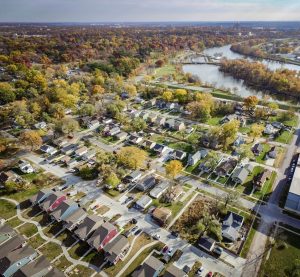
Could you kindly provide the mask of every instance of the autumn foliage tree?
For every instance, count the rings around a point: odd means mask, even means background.
[[[129,168],[136,169],[139,167],[143,166],[144,162],[145,163],[147,156],[147,152],[145,152],[145,151],[133,146],[126,146],[128,147],[124,147],[118,152],[117,157],[119,162]]]
[[[30,130],[22,132],[19,138],[20,144],[26,146],[24,147],[28,147],[31,151],[38,149],[42,144],[42,139],[37,131]]]
[[[167,175],[171,177],[173,178],[171,179],[175,179],[175,177],[180,173],[183,168],[183,166],[181,162],[177,160],[173,160],[171,161],[167,164],[165,168],[166,172]]]

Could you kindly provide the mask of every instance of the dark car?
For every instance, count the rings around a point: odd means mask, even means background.
[[[186,265],[183,267],[183,270],[187,275],[190,271],[191,270],[189,266]]]
[[[177,238],[178,236],[179,238],[179,233],[175,231],[173,231],[172,230],[171,235]]]
[[[137,223],[137,220],[134,218],[132,218],[130,222],[130,223],[135,224]]]
[[[137,236],[138,235],[142,232],[142,229],[139,229],[133,234]]]
[[[127,238],[130,236],[131,232],[129,229],[128,231],[126,231],[123,235]]]

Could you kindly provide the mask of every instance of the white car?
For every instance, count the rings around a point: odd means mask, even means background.
[[[160,239],[160,235],[158,234],[156,234],[152,236],[153,239],[158,240]]]

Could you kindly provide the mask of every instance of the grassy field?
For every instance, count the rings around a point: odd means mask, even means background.
[[[174,65],[167,64],[160,68],[157,68],[155,71],[155,75],[156,77],[160,77],[168,75],[171,75],[175,73],[176,71]]]
[[[293,132],[285,131],[283,131],[275,140],[276,142],[288,144],[291,142],[293,136]]]
[[[300,236],[293,233],[287,231],[283,231],[280,235],[278,235],[276,239],[276,243],[272,247],[269,258],[267,258],[267,254],[263,263],[261,269],[259,276],[285,277],[290,276],[299,276],[293,273],[294,266],[296,261],[300,259]]]
[[[18,228],[18,230],[19,232],[27,237],[31,237],[33,235],[37,232],[37,228],[34,224],[30,223],[25,223],[25,224]]]
[[[55,243],[51,242],[46,243],[44,246],[39,249],[43,254],[44,255],[48,258],[49,261],[51,261],[55,258],[59,256],[62,252],[62,250],[60,246]]]
[[[259,163],[264,164],[265,162],[265,157],[267,153],[271,148],[272,147],[268,144],[263,144],[263,150],[260,155],[256,157],[256,162]]]
[[[0,199],[0,214],[2,218],[7,219],[16,215],[16,206],[13,204],[5,200]]]
[[[223,117],[219,116],[214,116],[216,117],[212,117],[208,120],[207,120],[206,124],[214,126],[217,126],[221,124],[219,123],[220,121]]]

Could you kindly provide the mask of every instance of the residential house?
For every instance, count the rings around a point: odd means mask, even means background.
[[[161,155],[168,149],[166,145],[165,147],[165,145],[156,143],[156,144],[153,148],[153,150],[159,154],[160,155]]]
[[[267,154],[267,158],[274,159],[276,158],[277,154],[277,150],[275,146],[273,146],[269,151]]]
[[[86,161],[90,160],[91,159],[96,156],[96,152],[97,154],[96,150],[92,149],[93,150],[90,150],[84,154],[82,155],[82,159]]]
[[[116,126],[117,127],[114,127],[108,130],[105,134],[105,135],[110,136],[115,136],[122,131],[121,130],[120,128]]]
[[[139,116],[141,112],[142,111],[132,111],[130,114],[131,118],[134,118],[132,119],[139,117]]]
[[[84,241],[88,239],[93,232],[97,229],[104,223],[103,218],[102,218],[97,215],[87,215],[89,216],[85,217],[83,221],[79,224],[77,229],[74,232],[75,235],[80,239]]]
[[[154,113],[150,113],[147,119],[148,122],[153,123],[156,121],[157,117],[158,116]]]
[[[44,201],[40,203],[39,204],[42,210],[46,211],[47,212],[51,212],[55,210],[61,203],[67,199],[66,195],[59,191],[54,191],[49,195],[48,195]]]
[[[46,122],[42,121],[43,122],[39,122],[35,124],[34,125],[35,129],[39,130],[42,129],[46,129],[47,125]]]
[[[100,124],[99,120],[96,119],[94,120],[89,121],[86,125],[87,128],[91,129],[95,129],[99,127],[100,125]]]
[[[209,252],[210,252],[214,249],[216,241],[211,238],[206,236],[202,236],[198,241],[198,246],[203,249]]]
[[[130,135],[127,140],[129,143],[134,144],[141,144],[143,140],[143,138],[137,135]]]
[[[144,179],[140,181],[136,187],[138,190],[145,191],[152,188],[156,183],[156,180],[154,176],[148,176],[144,178]]]
[[[235,147],[239,147],[241,145],[245,143],[245,141],[243,137],[242,136],[238,136],[236,140],[235,140],[233,144]]]
[[[76,212],[72,212],[65,216],[64,217],[65,227],[70,231],[74,230],[87,216],[87,213],[81,208],[79,208],[74,211]]]
[[[78,157],[81,157],[82,156],[88,152],[88,148],[85,146],[79,148],[75,151],[75,155]]]
[[[255,144],[252,148],[252,152],[253,152],[255,156],[259,156],[263,151],[263,149],[264,149],[262,144],[259,143]]]
[[[175,103],[171,102],[167,102],[165,106],[166,109],[171,110],[175,108]]]
[[[178,160],[182,161],[187,155],[187,153],[183,151],[179,150],[175,150],[171,153],[170,157],[171,159]]]
[[[209,151],[208,149],[201,149],[200,151],[201,155],[201,159],[203,159],[208,155]]]
[[[211,160],[207,160],[207,161],[200,163],[199,168],[200,171],[206,173],[208,173],[212,171],[213,169],[211,165]]]
[[[170,209],[163,207],[159,207],[161,208],[155,208],[155,209],[152,213],[152,218],[158,222],[160,226],[164,226],[167,222],[170,217],[171,217],[172,213]]]
[[[241,184],[245,183],[246,180],[249,174],[249,172],[246,168],[240,167],[238,168],[236,168],[233,173],[232,172],[231,179],[237,184]]]
[[[53,144],[60,148],[61,148],[67,145],[68,144],[69,144],[68,140],[65,138],[60,138],[53,140]]]
[[[136,201],[135,206],[135,208],[142,210],[144,210],[149,207],[152,203],[152,198],[147,195],[143,195],[140,199]]]
[[[124,178],[124,182],[127,183],[134,182],[138,181],[141,177],[142,176],[142,172],[140,170],[136,170],[132,172]]]
[[[77,164],[78,166],[79,161],[74,158],[75,159],[70,159],[72,158],[68,159],[66,160],[68,160],[65,164],[70,168],[72,168],[76,166]]]
[[[173,119],[175,118],[172,118],[168,119],[165,123],[165,127],[172,130],[177,131],[181,131],[185,129],[185,125],[184,122],[183,122],[179,120]]]
[[[279,130],[283,128],[284,126],[284,124],[280,122],[273,122],[271,123],[273,127],[279,129]]]
[[[62,221],[66,220],[64,219],[66,218],[73,213],[78,209],[79,209],[78,203],[77,203],[71,199],[67,199],[61,203],[60,204],[57,208],[52,211],[51,216],[54,219],[59,222]]]
[[[164,126],[166,121],[166,119],[167,118],[163,117],[158,116],[155,121],[155,124],[159,126]]]
[[[227,160],[221,162],[216,168],[214,173],[220,177],[224,177],[229,176],[232,171],[236,166],[237,164],[237,160],[228,158]]]
[[[1,245],[0,247],[1,249],[0,256],[0,260],[5,257],[5,255],[15,250],[23,247],[26,243],[26,241],[24,237],[18,234],[14,236],[13,236],[9,239],[4,241]]]
[[[49,195],[53,193],[53,190],[52,190],[48,188],[44,188],[46,189],[42,189],[36,194],[30,198],[30,201],[32,204],[33,205],[39,204],[45,200]]]
[[[42,152],[47,154],[52,155],[56,154],[58,152],[57,149],[51,146],[45,144],[40,147],[40,151],[42,151]]]
[[[116,139],[117,139],[121,141],[125,140],[128,136],[128,133],[124,132],[119,132],[119,133],[115,135]]]
[[[153,99],[151,99],[145,103],[145,107],[148,108],[150,108],[156,105],[157,101],[154,97]]]
[[[163,263],[158,259],[152,256],[151,256],[147,258],[139,269],[133,272],[132,277],[157,277],[161,273],[164,268],[164,263]]]
[[[12,228],[8,225],[3,223],[1,223],[0,228],[0,245],[6,241],[7,241],[13,237],[17,235],[17,232]]]
[[[239,232],[243,224],[244,220],[243,216],[237,214],[233,212],[228,212],[226,216],[223,221],[222,226],[222,236],[232,242],[236,241],[239,236]]]
[[[8,182],[21,182],[19,183],[23,182],[23,179],[17,174],[11,170],[8,171],[4,172],[1,172],[0,175],[0,184],[6,185],[5,184]]]
[[[130,246],[130,244],[128,240],[125,236],[121,235],[118,235],[116,238],[106,245],[105,245],[103,249],[104,251],[106,256],[106,260],[112,265],[116,264],[118,261],[123,260]]]
[[[220,124],[224,124],[229,122],[233,120],[238,120],[240,122],[240,126],[245,126],[246,122],[245,118],[242,116],[235,114],[230,114],[232,115],[227,115],[222,119],[220,120]]]
[[[18,168],[19,166],[19,168],[22,172],[22,173],[26,174],[33,173],[35,171],[31,164],[29,162],[25,161],[19,161]]]
[[[149,195],[154,198],[157,199],[161,197],[163,193],[167,190],[170,185],[170,183],[166,181],[164,181],[162,182],[157,185],[150,191]]]
[[[74,153],[78,147],[78,145],[74,144],[68,144],[64,146],[61,150],[62,153],[66,155],[70,155]]]
[[[113,122],[112,118],[106,118],[102,120],[102,123],[106,125],[111,124]]]
[[[40,256],[42,257],[37,258],[31,262],[20,268],[13,274],[13,277],[33,277],[46,276],[46,274],[50,274],[53,269],[53,267],[44,256]],[[55,276],[57,275],[53,275],[51,276]]]
[[[270,135],[274,134],[278,132],[278,128],[277,130],[272,124],[268,124],[265,126],[264,133],[264,134],[269,135]]]
[[[110,223],[109,222],[105,222],[96,230],[95,230],[91,237],[87,240],[87,243],[92,247],[99,251],[105,247],[118,233],[118,231],[116,227]]]
[[[150,149],[150,150],[154,148],[156,144],[156,143],[150,140],[144,140],[143,145],[144,148],[146,149]]]
[[[256,190],[261,190],[266,181],[270,178],[271,174],[272,173],[268,170],[264,170],[264,171],[260,173],[253,178],[253,186],[254,186]]]
[[[193,154],[189,154],[188,159],[188,160],[187,164],[191,166],[195,165],[201,158],[201,153],[202,152],[198,151],[197,152]]]
[[[181,269],[180,269],[173,264],[170,264],[166,269],[164,274],[163,277],[183,277],[187,276],[185,272]]]
[[[5,277],[9,277],[13,275],[21,268],[29,263],[35,258],[39,255],[38,254],[31,246],[26,245],[23,247],[10,252],[6,252],[6,254],[4,257],[0,259],[0,275]]]
[[[147,120],[149,116],[148,112],[144,111],[142,111],[139,115],[139,117],[146,121],[147,121]]]

